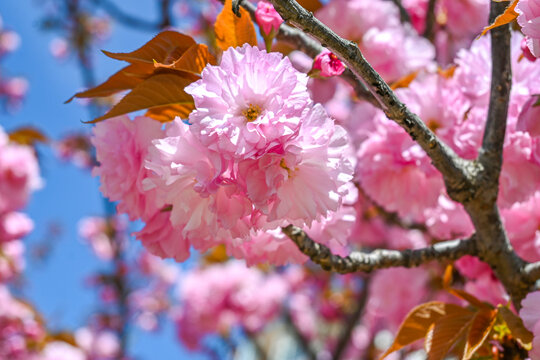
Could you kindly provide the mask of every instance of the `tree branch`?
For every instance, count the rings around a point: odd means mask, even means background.
[[[390,0],[398,7],[400,14],[400,19],[401,23],[410,23],[411,21],[410,17],[407,11],[404,7],[401,1],[402,0]]]
[[[423,36],[432,42],[433,42],[435,33],[434,34],[435,26],[435,19],[436,21],[435,10],[436,0],[429,0],[428,6],[426,14],[425,25]]]
[[[502,168],[504,139],[505,135],[508,107],[512,80],[510,53],[510,28],[508,24],[491,30],[491,44],[492,66],[490,100],[488,114],[482,144],[477,161],[478,165],[472,199],[464,205],[475,227],[478,238],[477,244],[480,258],[489,264],[511,297],[515,306],[519,309],[521,300],[528,292],[534,283],[529,280],[524,274],[526,263],[514,252],[503,224],[497,204],[499,185],[499,176]],[[492,1],[490,12],[490,23],[506,9],[507,3],[500,3]]]
[[[502,157],[506,127],[509,100],[512,83],[512,74],[510,52],[510,39],[511,37],[509,25],[504,25],[491,30],[491,46],[492,68],[490,98],[489,107],[486,124],[483,137],[482,146],[479,153],[478,161],[482,166],[485,172],[485,178],[489,183],[489,192],[485,195],[489,196],[491,201],[496,201],[498,192],[498,183],[503,159]],[[502,14],[509,3],[503,2],[491,2],[490,19],[491,24],[499,14]]]
[[[540,280],[540,262],[534,262],[536,263],[531,263],[526,265],[524,268],[523,272],[524,276],[528,278],[530,283],[534,283],[539,280]]]
[[[280,15],[317,39],[323,46],[327,47],[343,61],[359,79],[366,83],[388,118],[393,120],[398,124],[418,143],[431,159],[434,165],[443,175],[447,188],[448,194],[454,199],[461,202],[468,194],[464,193],[464,189],[471,187],[472,180],[470,168],[472,163],[461,158],[450,148],[439,139],[422,121],[417,115],[413,113],[401,102],[390,88],[379,75],[364,58],[356,43],[344,39],[340,37],[293,0],[271,0]]]
[[[289,225],[281,230],[297,245],[301,252],[310,257],[311,260],[321,266],[324,270],[337,272],[343,274],[357,272],[359,271],[368,273],[374,270],[379,269],[395,267],[416,267],[432,260],[456,260],[466,255],[477,255],[476,240],[474,235],[468,239],[447,241],[438,243],[425,248],[412,250],[410,249],[400,251],[396,250],[378,249],[371,252],[365,252],[355,251],[345,257],[333,254],[329,248],[312,240],[302,229],[292,225]]]
[[[110,16],[120,23],[127,26],[134,28],[139,29],[146,31],[156,31],[162,29],[161,23],[156,23],[148,21],[144,19],[138,18],[125,13],[114,3],[108,0],[91,0],[96,6],[100,7]]]

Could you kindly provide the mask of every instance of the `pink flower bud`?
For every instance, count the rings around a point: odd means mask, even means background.
[[[329,77],[333,76],[340,75],[345,71],[345,67],[341,61],[337,57],[337,56],[328,50],[325,50],[316,57],[313,65],[313,69],[320,70],[320,75],[324,77]]]
[[[267,35],[273,30],[277,31],[282,23],[283,23],[283,19],[275,9],[271,3],[264,1],[259,1],[257,7],[255,14],[256,19],[259,26],[262,27],[263,32]]]

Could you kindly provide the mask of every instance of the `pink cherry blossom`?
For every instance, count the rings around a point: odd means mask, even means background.
[[[522,39],[521,46],[520,45],[522,52],[523,56],[528,60],[532,62],[536,61],[537,58],[534,56],[528,46],[527,42],[527,38],[526,37]]]
[[[309,259],[298,248],[281,230],[281,227],[276,229],[256,232],[250,239],[239,244],[228,243],[227,253],[236,258],[245,260],[247,265],[250,266],[267,263],[275,266],[279,266],[294,263],[303,264]]]
[[[211,150],[218,150],[230,156],[247,157],[263,153],[272,148],[280,146],[297,133],[304,109],[311,104],[306,88],[308,76],[295,70],[288,59],[277,53],[267,53],[247,44],[240,48],[231,48],[223,53],[221,64],[217,66],[207,66],[202,73],[202,79],[187,86],[186,91],[194,97],[196,108],[190,115],[191,130],[201,142]]]
[[[31,147],[13,144],[9,144],[0,148],[0,213],[21,209],[28,201],[31,192],[41,187],[42,181],[40,177],[38,163]]]
[[[411,23],[416,31],[421,35],[425,30],[425,20],[428,8],[429,0],[403,0],[403,6],[409,14],[411,21]]]
[[[540,190],[530,197],[527,201],[519,203],[514,203],[510,208],[502,209],[501,213],[511,243],[518,255],[527,261],[540,261],[540,227]]]
[[[277,32],[280,26],[283,22],[283,20],[279,14],[274,8],[272,4],[266,1],[259,1],[255,13],[255,15],[258,25],[262,27],[263,32],[267,35],[271,33],[272,31]]]
[[[177,321],[180,339],[188,348],[193,349],[199,348],[200,342],[205,335],[211,333],[227,333],[233,326],[242,325],[250,332],[257,331],[278,315],[282,302],[287,294],[288,286],[284,280],[276,275],[265,276],[261,271],[255,268],[247,268],[239,262],[228,262],[190,272],[182,279],[180,293],[181,309]]]
[[[489,3],[482,0],[462,0],[458,1],[448,0],[444,0],[437,4],[439,5],[437,12],[445,15],[446,25],[452,37],[460,39],[467,38],[472,41],[472,37],[477,35],[481,31],[483,27],[488,25]]]
[[[149,118],[139,117],[132,121],[126,116],[121,116],[97,124],[93,129],[92,143],[96,148],[96,157],[100,165],[93,170],[93,175],[100,176],[101,184],[100,191],[112,201],[119,201],[117,208],[119,212],[128,214],[131,219],[139,218],[149,213],[153,213],[157,208],[151,196],[143,190],[142,181],[149,175],[149,171],[142,164],[152,140],[162,136],[161,124]]]
[[[107,360],[111,360],[117,358],[120,350],[120,343],[117,335],[112,330],[105,330],[95,329],[91,327],[83,327],[75,331],[75,339],[78,346],[83,349],[89,358],[94,358]]]
[[[395,330],[403,320],[409,311],[423,300],[426,294],[426,284],[428,280],[428,274],[425,269],[419,268],[408,269],[402,268],[392,268],[378,271],[375,275],[371,282],[370,289],[370,295],[366,309],[369,315],[378,318],[382,318],[389,323]],[[395,299],[400,299],[400,301],[395,301]]]
[[[481,277],[485,274],[490,274],[492,273],[491,269],[488,264],[484,263],[476,257],[467,255],[461,258],[454,263],[456,267],[460,272],[462,274],[470,279],[476,279]]]
[[[345,66],[338,57],[329,50],[325,50],[318,55],[317,56],[313,64],[313,69],[320,70],[320,76],[327,77],[337,76],[342,74],[345,70]]]
[[[421,37],[409,25],[401,26],[398,9],[394,4],[381,0],[372,1],[354,0],[334,0],[317,12],[317,17],[342,37],[358,42],[360,49],[366,58],[386,81],[394,81],[412,72],[431,65],[435,56],[434,48],[429,41]]]
[[[454,78],[458,87],[472,103],[472,105],[477,105],[487,109],[487,105],[489,100],[489,93],[491,74],[491,69],[490,40],[488,35],[479,39],[472,44],[471,48],[467,50],[463,49],[458,52],[455,62],[458,66],[455,72]],[[524,61],[520,61],[522,36],[518,33],[512,31],[511,46],[511,50],[512,70],[513,74],[512,81],[511,100],[509,106],[509,128],[512,129],[522,107],[531,95],[540,93],[540,84],[533,80],[540,76],[540,65],[536,62]]]
[[[527,36],[527,44],[532,54],[536,57],[540,57],[540,0],[520,0],[516,6],[516,10],[519,14],[517,19],[518,23],[522,28],[522,32]]]
[[[33,230],[34,224],[33,222],[26,214],[17,212],[9,212],[0,216],[0,243],[17,239],[20,239],[26,235]]]
[[[36,353],[27,347],[27,342],[32,342],[36,343],[44,340],[45,334],[43,327],[32,308],[28,305],[16,299],[9,291],[7,287],[0,285],[0,358],[14,360],[26,360]]]
[[[146,190],[156,189],[160,206],[171,205],[170,218],[171,225],[178,230],[177,234],[200,250],[206,250],[211,247],[226,239],[245,238],[249,232],[248,223],[252,210],[251,202],[238,188],[233,182],[222,179],[222,174],[227,168],[227,163],[221,155],[206,148],[189,131],[190,126],[184,124],[180,121],[173,122],[167,131],[168,137],[155,141],[146,164],[147,168],[153,171],[154,175],[146,181]],[[183,247],[177,242],[175,246]]]
[[[84,352],[80,349],[74,346],[62,341],[54,341],[48,343],[41,352],[41,354],[29,360],[86,360],[87,358]]]
[[[372,199],[387,210],[396,211],[403,217],[419,221],[423,220],[425,208],[435,207],[439,197],[444,188],[443,180],[440,175],[432,166],[427,156],[419,146],[400,128],[388,120],[383,120],[387,126],[378,133],[373,133],[370,138],[363,142],[358,153],[358,162],[356,176],[361,186]]]
[[[510,298],[506,293],[503,286],[492,273],[487,272],[474,279],[466,282],[464,289],[479,299],[495,305],[502,304],[502,305],[507,304]]]
[[[536,96],[531,96],[523,106],[518,118],[516,125],[516,130],[521,131],[525,131],[529,133],[531,137],[536,137],[540,136],[540,105],[534,106],[539,100],[540,102],[540,97]]]
[[[140,231],[135,233],[136,238],[141,241],[145,248],[152,254],[164,258],[173,258],[179,262],[184,261],[190,256],[190,245],[186,239],[182,237],[178,230],[172,226],[167,212],[158,211],[151,217],[147,219],[145,227]]]
[[[88,217],[79,221],[78,228],[79,236],[89,243],[97,257],[103,260],[108,261],[112,260],[115,254],[114,243],[115,239],[111,237],[112,231],[111,226],[108,224],[107,219],[100,217]]]
[[[3,283],[12,279],[21,274],[24,269],[26,264],[24,257],[25,247],[22,241],[18,240],[14,240],[4,243],[0,243],[0,283]]]
[[[526,328],[532,332],[534,336],[532,344],[532,350],[529,351],[529,355],[532,360],[536,360],[540,359],[540,291],[530,292],[522,301],[521,304],[522,307],[519,313],[520,318],[521,317]]]
[[[523,321],[525,327],[532,331],[536,325],[540,320],[540,291],[530,292],[521,303],[521,309],[519,314]]]

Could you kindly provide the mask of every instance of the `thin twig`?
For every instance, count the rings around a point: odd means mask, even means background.
[[[295,339],[306,356],[310,360],[317,360],[317,357],[314,351],[311,347],[309,340],[305,337],[295,325],[290,312],[287,308],[284,315],[286,324],[291,331]]]
[[[311,260],[321,266],[324,270],[342,273],[364,272],[368,273],[374,270],[379,269],[395,267],[416,267],[433,260],[443,261],[446,260],[456,260],[466,255],[477,255],[476,242],[474,235],[468,239],[445,241],[420,249],[395,250],[379,249],[369,252],[355,251],[345,257],[333,254],[327,246],[317,243],[311,239],[306,232],[295,226],[289,225],[281,230],[297,245],[301,252],[310,257]]]
[[[108,0],[91,0],[95,5],[103,9],[110,16],[119,23],[135,29],[146,31],[156,31],[163,27],[160,22],[153,22],[127,14],[120,9],[117,5],[112,2]]]
[[[161,20],[159,26],[160,29],[164,29],[168,28],[173,25],[172,23],[172,19],[170,11],[170,0],[161,0],[159,4],[159,8],[161,16]]]
[[[436,0],[429,0],[428,6],[426,14],[425,25],[423,36],[432,42],[433,42],[435,33],[435,23],[436,17],[435,10]]]
[[[409,15],[407,11],[404,7],[401,1],[402,0],[390,0],[398,7],[400,14],[400,19],[401,23],[411,23],[411,20]]]
[[[371,279],[369,276],[364,278],[364,282],[362,291],[358,300],[357,305],[354,311],[348,318],[345,323],[345,327],[342,332],[339,338],[333,353],[332,360],[340,360],[345,353],[349,344],[354,330],[356,326],[360,320],[364,312],[365,306],[367,302],[369,291],[369,284]]]
[[[407,230],[418,230],[423,232],[427,232],[428,230],[425,224],[416,222],[407,222],[402,219],[397,212],[390,212],[380,205],[368,195],[360,184],[355,182],[355,185],[358,190],[360,195],[370,202],[375,209],[377,214],[389,225],[393,225]]]

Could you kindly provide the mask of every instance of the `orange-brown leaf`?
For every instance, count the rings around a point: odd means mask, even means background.
[[[456,306],[444,316],[436,320],[426,337],[425,344],[425,349],[428,355],[428,360],[443,360],[453,345],[455,345],[463,335],[468,330],[473,318],[473,313],[467,309],[457,306]]]
[[[447,79],[449,79],[453,77],[456,69],[457,69],[457,65],[453,64],[455,65],[451,65],[444,69],[440,67],[437,69],[438,74]]]
[[[517,339],[524,347],[529,349],[533,339],[533,335],[524,325],[522,319],[505,306],[499,306],[498,309],[500,317],[502,318],[507,325],[513,337]]]
[[[213,264],[226,262],[229,258],[226,248],[224,245],[217,245],[211,249],[204,255],[203,260],[205,263],[209,264]]]
[[[247,43],[254,46],[257,45],[257,39],[254,25],[248,12],[244,9],[240,7],[240,17],[237,17],[232,10],[232,0],[225,0],[224,6],[221,12],[218,16],[214,28],[216,39],[216,45],[221,49],[225,51],[230,47],[234,47],[241,46]]]
[[[103,83],[93,88],[77,93],[65,102],[68,103],[76,97],[81,98],[105,97],[109,96],[121,91],[132,89],[152,73],[154,69],[150,64],[140,63],[136,63],[127,66],[111,76]]]
[[[447,289],[447,291],[453,295],[464,300],[468,302],[472,305],[478,308],[491,309],[493,308],[493,306],[487,303],[480,300],[473,295],[463,290],[452,288]]]
[[[177,104],[149,109],[145,114],[146,116],[163,123],[173,121],[177,116],[185,120],[195,107],[193,103],[190,104]]]
[[[519,14],[514,10],[519,0],[513,0],[512,2],[501,15],[498,16],[491,25],[485,27],[479,37],[483,36],[490,30],[495,28],[509,23],[513,21],[517,18]]]
[[[315,12],[320,9],[323,5],[319,0],[299,0],[298,3],[307,10],[311,12]]]
[[[462,360],[469,360],[482,345],[486,339],[494,325],[497,317],[498,309],[480,309],[475,315],[470,326],[466,341],[465,348]]]
[[[399,79],[390,85],[391,89],[395,90],[399,88],[404,88],[408,87],[413,80],[417,77],[419,71],[415,71]]]
[[[22,127],[15,130],[9,133],[9,140],[23,145],[32,145],[38,142],[46,143],[49,141],[48,137],[44,134],[38,129],[34,127],[29,126],[27,127]]]
[[[453,280],[453,264],[452,266],[451,264],[446,267],[443,278],[442,285],[444,289],[448,289],[451,285]]]
[[[61,341],[69,344],[75,347],[78,347],[78,345],[73,334],[68,332],[63,331],[65,332],[48,333],[46,338],[46,342],[50,342]]]
[[[205,67],[209,64],[214,65],[216,64],[216,60],[214,56],[210,53],[207,46],[203,44],[196,44],[190,48],[177,60],[173,64],[166,65],[159,63],[155,63],[155,67],[161,67],[178,70],[189,72],[195,74],[200,74]]]
[[[155,61],[163,64],[170,64],[180,58],[183,53],[196,43],[191,37],[174,31],[164,31],[155,36],[155,37],[140,48],[130,53],[113,53],[106,51],[102,51],[108,56],[114,59],[126,61],[132,63],[146,63],[153,64]]]
[[[89,122],[92,123],[98,122],[113,117],[145,109],[171,105],[188,105],[193,103],[193,98],[183,90],[183,89],[193,81],[173,74],[159,74],[151,77],[138,85],[129,93],[104,115]]]
[[[401,325],[391,347],[382,355],[381,359],[385,358],[389,354],[396,351],[425,337],[436,322],[443,317],[454,314],[461,314],[467,310],[457,305],[440,302],[434,301],[436,302],[430,302],[419,305],[410,311]]]

